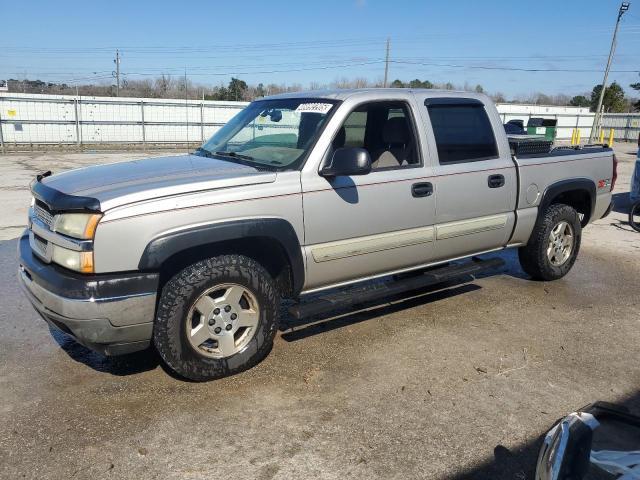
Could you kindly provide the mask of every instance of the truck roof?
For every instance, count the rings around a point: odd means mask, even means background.
[[[292,92],[263,97],[267,100],[283,98],[315,98],[313,99],[323,98],[337,100],[344,100],[351,96],[372,95],[407,93],[421,93],[428,94],[435,97],[456,97],[475,98],[486,101],[488,98],[485,94],[481,94],[474,92],[450,90],[428,89],[398,88],[357,88],[353,89],[330,89]]]

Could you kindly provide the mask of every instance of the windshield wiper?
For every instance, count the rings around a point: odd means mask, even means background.
[[[211,158],[213,154],[208,150],[205,149],[201,147],[199,147],[195,150],[194,154]]]
[[[250,156],[241,154],[236,153],[238,152],[228,151],[216,151],[215,154],[218,155],[227,157],[236,158],[247,160],[254,160],[254,158]]]

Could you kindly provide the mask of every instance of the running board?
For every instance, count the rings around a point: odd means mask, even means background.
[[[433,285],[469,275],[474,275],[487,270],[499,268],[506,264],[502,258],[492,258],[484,260],[475,258],[468,262],[460,264],[453,264],[429,270],[422,274],[399,280],[353,288],[348,290],[325,294],[306,302],[297,303],[289,308],[289,312],[295,319],[300,319],[329,312],[338,309],[369,302],[383,297],[387,297]]]

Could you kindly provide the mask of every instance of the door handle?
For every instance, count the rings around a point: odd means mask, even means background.
[[[490,175],[488,178],[488,184],[489,188],[498,188],[504,186],[505,182],[505,178],[504,175],[500,174],[493,174],[495,175]]]
[[[433,187],[432,183],[428,182],[421,183],[416,183],[412,185],[411,190],[413,197],[427,197],[433,194]]]

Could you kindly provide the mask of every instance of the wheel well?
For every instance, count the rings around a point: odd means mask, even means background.
[[[190,265],[204,259],[226,254],[243,255],[252,259],[259,263],[265,268],[275,281],[279,291],[285,296],[291,295],[293,287],[292,270],[290,261],[283,247],[277,240],[267,237],[245,237],[243,238],[217,242],[191,247],[177,253],[166,259],[160,267],[160,278],[159,289],[161,290],[173,275]]]
[[[558,204],[565,204],[570,206],[576,210],[581,215],[580,220],[583,227],[587,225],[591,217],[592,211],[592,200],[589,191],[582,189],[575,189],[562,192],[553,198],[549,203],[549,205]]]

